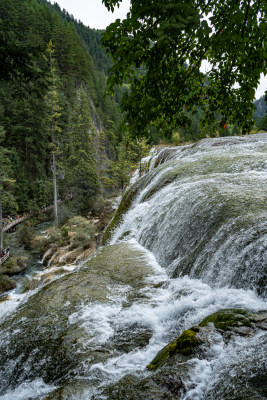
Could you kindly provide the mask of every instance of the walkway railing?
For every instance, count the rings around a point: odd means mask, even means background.
[[[7,252],[4,256],[0,257],[0,266],[2,264],[9,258],[10,252]]]
[[[26,220],[34,216],[32,215],[34,214],[30,213],[22,216],[4,226],[3,227],[3,232],[7,232],[8,231],[13,227]],[[43,213],[44,213],[49,210],[53,208],[54,206],[52,205],[41,209],[40,212]],[[62,200],[59,200],[58,202],[59,206],[62,202]]]
[[[33,215],[32,213],[28,213],[30,214],[26,214],[14,220],[8,224],[4,226],[3,227],[3,232],[7,232],[8,231],[13,227],[26,220],[34,216]],[[10,250],[8,253],[1,257],[0,258],[0,265],[1,265],[9,258],[10,252]],[[50,209],[51,209],[55,206],[52,205],[41,209],[40,212],[43,213],[44,213]],[[63,201],[62,200],[58,200],[58,204],[60,205]]]
[[[3,232],[7,232],[8,230],[14,226],[15,226],[25,220],[31,217],[31,214],[27,215],[25,215],[15,220],[8,224],[3,227]]]

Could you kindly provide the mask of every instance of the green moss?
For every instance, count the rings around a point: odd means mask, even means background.
[[[176,339],[162,349],[147,367],[147,369],[154,371],[163,364],[165,360],[177,353],[184,355],[189,355],[192,351],[193,348],[197,345],[196,332],[190,329],[186,330]]]
[[[224,309],[226,310],[221,310],[204,319],[199,325],[200,327],[204,327],[205,326],[209,323],[213,323],[216,328],[219,329],[224,330],[228,330],[232,327],[237,326],[251,326],[250,316],[249,315],[245,310],[239,309]]]
[[[139,188],[139,186],[138,185],[134,185],[128,189],[124,195],[116,212],[114,217],[104,233],[102,241],[102,245],[106,245],[109,241],[111,239],[112,233],[115,229],[120,223],[121,222],[124,215],[129,209],[132,203],[133,198],[135,197],[138,192]]]
[[[209,323],[213,323],[216,328],[224,330],[229,330],[233,327],[238,326],[251,326],[251,322],[254,318],[244,310],[240,309],[226,309],[217,312],[211,315],[206,318],[200,323],[198,327],[192,327],[192,328],[183,332],[178,338],[174,340],[166,346],[161,350],[147,367],[147,369],[154,371],[159,367],[169,358],[178,353],[185,356],[190,355],[194,347],[198,344],[196,336],[196,332],[200,329],[199,327],[205,327]]]
[[[16,285],[15,281],[4,275],[0,274],[0,293],[2,293],[6,291],[8,291],[15,288],[16,286]]]
[[[196,336],[196,332],[190,329],[185,331],[179,336],[179,337],[176,342],[176,347],[175,352],[177,352],[177,351],[184,355],[187,355],[191,353],[193,346],[194,348],[197,344]]]
[[[169,358],[170,354],[169,349],[171,348],[172,350],[173,346],[173,342],[170,343],[172,344],[169,344],[166,346],[161,350],[159,352],[149,365],[146,366],[147,369],[154,371],[160,366],[162,365],[167,358]]]
[[[119,238],[119,240],[123,240],[124,239],[128,236],[130,236],[128,235],[132,232],[131,231],[127,231],[123,233]]]
[[[16,258],[14,257],[10,257],[6,260],[4,264],[5,270],[8,270],[6,271],[14,269],[17,265]]]

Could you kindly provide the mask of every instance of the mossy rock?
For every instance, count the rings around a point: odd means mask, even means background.
[[[21,270],[22,271],[26,269],[28,264],[28,259],[29,258],[20,256],[18,257],[17,258],[17,264]]]
[[[1,268],[1,273],[6,273],[6,271],[11,271],[17,266],[16,259],[15,257],[9,257],[4,263]]]
[[[147,367],[147,369],[154,371],[159,367],[170,357],[177,353],[179,353],[186,356],[190,354],[195,346],[198,344],[196,337],[196,332],[191,329],[184,331],[181,335],[166,346],[162,349]]]
[[[110,238],[111,240],[112,233],[115,229],[120,223],[121,222],[124,215],[129,209],[135,196],[136,196],[139,190],[139,185],[133,185],[128,189],[124,195],[116,212],[114,217],[104,233],[102,240],[102,244],[105,245],[109,242]]]
[[[15,275],[20,273],[26,269],[27,267],[28,259],[29,258],[20,256],[21,257],[10,257],[3,265],[1,269],[1,273],[8,275]]]
[[[127,238],[127,236],[129,236],[131,232],[132,231],[127,231],[123,233],[119,238],[119,240],[125,240],[123,239]]]
[[[201,327],[207,326],[208,323],[213,323],[216,329],[220,329],[225,331],[235,327],[247,326],[251,327],[251,316],[245,310],[239,309],[224,309],[226,310],[221,310],[205,318],[199,325]]]
[[[13,289],[17,286],[16,285],[15,281],[6,276],[1,274],[0,277],[0,293],[2,293]]]
[[[200,331],[202,328],[206,327],[209,323],[213,323],[216,329],[219,329],[224,331],[229,330],[233,328],[245,326],[251,328],[253,320],[253,316],[246,311],[241,309],[224,309],[226,310],[221,310],[207,317],[196,327],[186,330],[176,339],[171,342],[162,349],[147,367],[147,369],[154,371],[159,367],[163,365],[169,358],[178,353],[184,356],[187,356],[191,354],[194,347],[197,346],[200,341],[196,336],[196,332]]]

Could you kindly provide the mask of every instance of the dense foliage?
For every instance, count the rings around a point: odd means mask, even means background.
[[[197,114],[201,109],[204,126],[214,124],[214,129],[238,122],[243,132],[247,132],[253,123],[252,116],[254,94],[262,72],[267,73],[267,45],[266,16],[267,6],[265,0],[228,0],[219,2],[215,0],[197,0],[161,1],[131,0],[130,12],[123,21],[117,20],[106,29],[103,42],[114,62],[109,79],[109,90],[126,81],[131,84],[131,93],[124,96],[123,105],[125,117],[135,135],[142,135],[145,130],[154,126],[165,132],[191,124],[191,114]],[[102,0],[110,11],[123,0]],[[209,70],[205,75],[200,68],[203,61],[209,62]]]
[[[1,64],[0,83],[0,137],[1,168],[0,189],[4,215],[12,214],[43,206],[52,202],[54,198],[52,172],[57,183],[58,198],[66,198],[71,194],[74,204],[79,204],[79,212],[86,214],[93,200],[99,193],[101,176],[97,160],[100,156],[107,157],[107,153],[115,155],[113,148],[118,141],[116,137],[121,119],[119,106],[112,97],[104,96],[107,78],[104,72],[108,69],[107,56],[102,56],[102,70],[97,69],[85,43],[96,36],[100,42],[100,34],[76,24],[84,32],[83,39],[78,35],[72,17],[69,22],[66,14],[46,1],[28,0],[3,0],[0,4],[0,60]],[[112,143],[109,137],[109,128],[112,124],[115,137]],[[104,136],[102,149],[99,148],[99,134]],[[106,52],[99,46],[100,55]]]

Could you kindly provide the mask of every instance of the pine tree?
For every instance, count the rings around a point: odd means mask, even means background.
[[[267,130],[267,114],[260,120],[259,124],[258,129],[263,131],[266,132]]]
[[[67,179],[67,183],[73,194],[74,203],[81,214],[85,215],[89,210],[93,200],[94,200],[99,192],[100,185],[97,170],[95,142],[94,144],[95,134],[95,129],[91,117],[89,102],[85,90],[81,87],[78,92],[76,103],[71,114],[67,150],[67,157],[65,157],[65,170]]]
[[[115,187],[113,186],[119,187],[123,194],[125,189],[129,183],[131,175],[131,171],[133,167],[130,160],[128,146],[127,142],[124,141],[118,145],[116,149],[117,155],[116,161],[110,161],[110,168],[109,168],[111,176],[110,178],[106,180],[106,185],[110,187]]]
[[[17,205],[15,201],[11,191],[14,180],[12,178],[12,173],[11,164],[7,154],[9,154],[8,150],[3,147],[2,144],[5,138],[5,132],[2,126],[0,126],[0,253],[2,252],[3,246],[3,222],[2,218],[3,212],[3,207],[7,211],[12,212],[17,211]]]
[[[232,129],[232,130],[231,134],[234,135],[239,135],[240,134],[237,123],[235,123]]]
[[[52,164],[51,166],[53,178],[54,198],[54,212],[55,224],[58,225],[58,203],[57,180],[57,159],[60,152],[60,137],[61,129],[59,123],[59,119],[61,115],[61,108],[59,104],[59,97],[58,92],[56,70],[54,57],[53,59],[54,47],[51,39],[47,47],[47,60],[49,64],[50,70],[50,87],[48,92],[46,98],[48,109],[47,117],[48,125],[48,130],[50,134],[51,140],[51,144]]]
[[[136,138],[135,140],[130,143],[130,147],[132,154],[132,156],[133,160],[139,164],[139,175],[141,178],[142,172],[142,158],[146,156],[148,154],[149,150],[149,146],[146,138],[139,138],[141,139]]]

